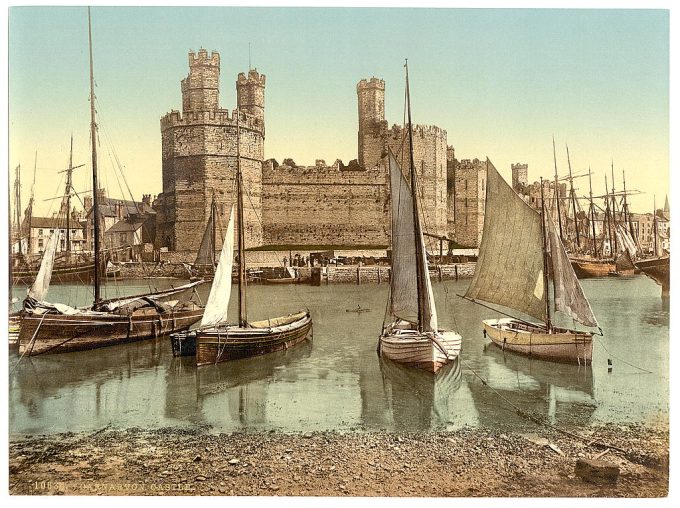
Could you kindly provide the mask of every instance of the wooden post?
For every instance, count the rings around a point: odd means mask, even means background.
[[[357,284],[360,285],[361,283],[361,279],[360,272],[361,268],[359,265],[357,268]]]
[[[454,264],[455,278],[456,281],[458,281],[458,264]]]

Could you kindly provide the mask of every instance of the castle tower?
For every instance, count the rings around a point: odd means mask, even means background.
[[[251,69],[248,73],[248,77],[243,73],[239,73],[236,83],[237,97],[237,103],[239,108],[253,117],[258,119],[264,127],[265,89],[265,85],[266,77],[258,73],[256,69]]]
[[[385,85],[384,80],[373,77],[369,80],[363,79],[357,84],[359,126],[358,135],[358,162],[361,167],[368,169],[378,166],[382,155],[383,143],[387,128],[387,123],[385,119]]]
[[[528,164],[515,163],[517,164],[511,164],[512,176],[512,187],[517,191],[521,187],[528,185]]]
[[[211,210],[213,196],[218,210],[216,243],[219,250],[227,227],[231,206],[235,201],[235,178],[237,165],[240,159],[244,188],[246,194],[244,214],[246,248],[262,244],[261,207],[262,165],[264,154],[264,89],[265,77],[252,70],[247,78],[241,73],[237,86],[241,109],[238,121],[240,144],[237,144],[237,112],[219,108],[219,90],[220,54],[201,49],[197,54],[189,52],[189,74],[181,83],[183,112],[172,111],[161,118],[163,191],[158,197],[156,246],[185,253],[188,261],[197,250]],[[236,157],[240,147],[241,158]]]
[[[454,226],[451,232],[454,239],[458,244],[468,248],[476,248],[480,246],[484,224],[486,188],[486,162],[476,158],[472,160],[466,159],[459,161],[454,158],[449,170],[453,173],[453,198],[450,203],[453,208]]]
[[[206,49],[200,49],[197,56],[193,51],[189,53],[189,65],[190,71],[188,77],[182,80],[181,85],[183,108],[183,112],[192,111],[212,111],[218,109],[219,101],[219,87],[220,58],[218,52],[212,52],[209,58]]]

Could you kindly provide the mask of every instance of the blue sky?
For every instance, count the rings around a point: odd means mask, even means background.
[[[248,47],[250,42],[252,65],[267,76],[265,156],[312,165],[316,159],[348,161],[357,157],[357,119],[356,82],[375,75],[386,80],[386,111],[389,124],[401,123],[403,114],[403,60],[409,58],[414,122],[444,127],[459,158],[489,157],[508,179],[512,162],[527,162],[531,180],[553,176],[552,135],[556,137],[559,173],[567,172],[565,143],[569,144],[573,171],[593,170],[595,192],[601,191],[613,157],[618,189],[624,168],[628,187],[645,192],[631,199],[636,212],[651,211],[654,193],[659,207],[668,191],[669,143],[669,16],[666,10],[409,9],[265,8],[94,7],[92,11],[97,94],[102,134],[108,133],[135,197],[161,191],[160,117],[172,109],[181,109],[180,81],[188,73],[187,52],[204,48],[221,52],[221,107],[235,108],[235,75],[248,69]],[[89,98],[86,7],[12,7],[9,16],[9,167],[23,164],[24,204],[28,198],[34,155],[38,152],[36,195],[39,200],[56,195],[60,176],[55,173],[67,164],[70,133],[74,133],[75,163],[88,162]],[[112,170],[105,170],[102,180],[112,196],[122,194]],[[74,183],[82,189],[90,189],[87,172],[80,169]],[[104,143],[101,156],[104,169],[114,154]],[[47,213],[53,202],[40,201],[39,209]],[[585,193],[587,180],[578,181]]]

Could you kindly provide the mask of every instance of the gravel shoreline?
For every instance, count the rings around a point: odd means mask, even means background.
[[[467,428],[424,433],[362,433],[310,432],[297,434],[270,432],[211,433],[209,428],[113,429],[105,428],[93,433],[9,437],[9,490],[12,495],[156,495],[345,496],[472,497],[542,496],[579,497],[662,497],[668,494],[669,435],[666,427],[604,425],[570,430],[584,437],[583,441],[553,430],[536,428],[526,434]],[[573,474],[577,458],[595,458],[605,452],[601,459],[620,467],[618,483],[605,485],[589,483]]]

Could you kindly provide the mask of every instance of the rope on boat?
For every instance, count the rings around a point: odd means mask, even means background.
[[[612,354],[598,337],[595,337],[598,342],[607,353],[611,357],[628,365],[643,372],[652,374],[654,372],[635,365]]]
[[[522,409],[494,388],[489,385],[488,382],[471,367],[467,363],[464,359],[460,358],[461,363],[481,381],[483,385],[491,390],[501,399],[512,407],[515,411],[517,415],[530,421],[540,426],[544,426],[583,442],[588,446],[594,445],[603,448],[609,448],[627,454],[627,451],[607,443],[599,439],[592,439],[592,437],[585,437],[559,427],[546,421],[545,418],[534,415]]]
[[[27,352],[32,351],[39,330],[45,318],[48,313],[46,311],[42,317],[33,335],[31,340],[26,348],[15,365],[14,365],[10,371],[10,375],[19,364],[26,354]]]

